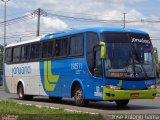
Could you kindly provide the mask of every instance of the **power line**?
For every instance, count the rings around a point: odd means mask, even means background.
[[[79,12],[65,11],[67,10],[63,11],[57,10],[58,11],[54,10],[45,10],[47,11],[51,11],[55,13],[55,12],[66,13],[72,14],[75,15],[79,15],[83,16],[86,15],[84,16],[94,17],[92,16],[97,17],[106,17],[110,18],[108,17],[113,18],[113,17],[116,18],[122,19],[122,17],[118,17],[105,15],[100,14],[102,15],[98,14],[91,14],[90,15],[91,11],[89,13],[89,11],[84,13],[80,12]]]
[[[121,19],[104,19],[106,20],[98,19],[88,18],[80,17],[76,17],[72,16],[64,15],[49,13],[48,12],[48,17],[55,17],[64,18],[69,20],[73,20],[85,22],[90,22],[105,23],[121,23],[124,21]],[[9,25],[15,24],[26,21],[26,20],[31,19],[35,17],[35,15],[39,15],[36,13],[38,12],[36,9],[35,11],[27,15],[26,15],[12,19],[6,21],[6,25],[8,26]],[[146,23],[144,22],[151,23],[160,23],[160,20],[149,20],[145,19],[137,20],[130,20],[126,19],[125,22],[126,23]],[[40,14],[46,16],[47,12],[43,11],[45,10],[40,9]],[[4,23],[5,22],[0,22],[0,26],[2,26]],[[38,24],[37,26],[39,26]]]
[[[125,20],[121,19],[95,19],[92,17],[93,18],[80,17],[76,17],[67,15],[63,15],[51,13],[48,13],[43,10],[39,8],[39,9],[36,10],[31,13],[30,13],[26,15],[14,18],[6,21],[6,24],[7,26],[12,25],[26,21],[35,17],[36,16],[38,16],[39,18],[38,17],[37,31],[37,35],[40,35],[38,34],[39,32],[38,33],[39,28],[38,27],[40,26],[40,16],[43,15],[43,17],[57,17],[62,18],[66,20],[72,20],[84,22],[90,22],[105,23],[103,24],[110,23],[115,23],[113,24],[118,23],[116,24],[123,23],[124,21],[124,25],[125,27],[125,23],[140,23],[138,22],[142,23],[146,22],[153,23],[160,23],[160,20],[153,20],[145,19],[144,21],[144,19],[140,21],[138,20],[129,20],[125,18],[123,19]],[[4,25],[4,22],[0,22],[0,26]],[[16,36],[9,36],[12,37],[18,37],[18,35]],[[71,29],[73,28],[68,28]],[[22,34],[21,36],[23,36]]]
[[[120,23],[124,22],[124,18],[123,20],[121,19],[104,19],[106,20],[102,19],[95,19],[91,18],[77,17],[65,15],[56,14],[50,13],[48,13],[48,16],[51,17],[56,17],[68,19],[73,20],[79,21],[92,22],[107,23]],[[146,19],[134,20],[129,20],[125,18],[125,23],[160,23],[160,20],[150,20]]]
[[[31,11],[26,11],[13,13],[11,14],[7,14],[7,17],[20,15],[23,13],[24,14],[29,13],[33,13],[34,10],[29,10]],[[4,16],[0,16],[0,18],[4,18]]]
[[[8,25],[6,26],[19,23],[29,19],[32,19],[34,17],[33,14],[28,14],[30,15],[25,15],[20,17],[14,18],[6,21],[6,25]],[[0,26],[3,26],[4,24],[4,22],[0,22]]]

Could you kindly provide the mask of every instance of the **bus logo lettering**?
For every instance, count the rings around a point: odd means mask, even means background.
[[[150,44],[150,40],[146,40],[142,38],[141,39],[137,38],[130,38],[132,39],[132,43],[141,43]]]
[[[20,74],[18,75],[23,74],[31,74],[31,67],[29,66],[21,66],[19,67],[13,67],[12,70],[12,75],[13,75]]]

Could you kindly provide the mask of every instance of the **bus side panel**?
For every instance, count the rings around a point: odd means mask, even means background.
[[[27,74],[28,78],[25,82],[27,87],[26,88],[26,92],[29,92],[26,94],[39,95],[40,95],[40,81],[39,66],[39,62],[32,62],[25,65],[28,66],[28,76]]]
[[[44,90],[47,95],[50,96],[56,96],[56,91],[60,91],[57,87],[56,89],[56,85],[57,83],[59,87],[60,83],[58,82],[60,77],[59,74],[56,74],[52,71],[55,69],[53,69],[54,67],[52,63],[54,63],[50,60],[46,61],[41,60],[39,64],[40,78],[41,76],[40,80],[42,81],[40,81],[42,85],[41,88],[42,86],[41,91],[40,89],[41,93]],[[43,89],[42,91],[42,87]]]
[[[83,90],[84,98],[88,98],[89,99],[93,98],[92,92],[93,94],[93,88],[92,84],[93,82],[88,75],[88,70],[86,64],[86,62],[84,58],[74,58],[76,59],[71,59],[63,60],[61,61],[62,65],[60,66],[62,66],[61,75],[63,76],[62,83],[62,92],[65,92],[63,93],[62,94],[67,97],[71,97],[71,88],[74,82],[74,81],[78,81],[81,86]],[[63,70],[65,71],[62,71]]]
[[[5,86],[5,90],[10,93],[13,93],[14,89],[13,91],[12,84],[12,65],[5,65],[5,82],[4,80]]]
[[[89,76],[88,78],[88,70],[86,66],[86,63],[84,58],[76,58],[72,59],[61,59],[46,61],[41,61],[40,63],[40,67],[41,81],[45,92],[48,96],[67,97],[71,97],[71,87],[73,82],[77,80],[80,80],[82,84],[82,88],[84,88],[84,96],[87,98],[93,98],[93,94],[92,82],[90,78]]]
[[[39,66],[39,62],[33,62],[29,63],[15,64],[10,65],[6,65],[6,80],[7,86],[9,90],[10,93],[17,93],[17,87],[19,82],[21,82],[23,85],[24,89],[24,93],[28,95],[46,95],[43,88],[41,83],[41,79],[39,69],[40,71]]]

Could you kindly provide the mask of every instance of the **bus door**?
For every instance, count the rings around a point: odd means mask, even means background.
[[[102,99],[102,98],[103,86],[102,88],[103,84],[102,86],[103,82],[103,76],[102,72],[103,74],[102,67],[102,60],[100,56],[100,46],[95,46],[93,49],[93,74],[92,72],[93,76],[93,82],[94,90],[93,88],[94,92],[94,98],[97,99]]]

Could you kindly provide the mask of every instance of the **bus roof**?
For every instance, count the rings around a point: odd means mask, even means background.
[[[45,40],[50,38],[51,37],[57,38],[58,37],[63,37],[64,36],[76,34],[86,32],[90,32],[88,31],[93,32],[98,32],[96,33],[101,32],[129,32],[143,34],[148,34],[145,32],[140,30],[132,29],[124,28],[126,29],[122,28],[117,28],[103,27],[93,27],[95,28],[90,28],[78,30],[70,30],[62,32],[54,33],[49,34],[42,38],[41,40]]]
[[[62,37],[70,35],[72,35],[85,32],[98,32],[96,33],[101,32],[127,32],[136,33],[143,34],[147,34],[146,32],[139,30],[133,29],[123,28],[119,28],[103,27],[93,27],[95,28],[91,28],[76,30],[70,30],[62,32],[53,33],[45,35],[42,36],[35,39],[23,42],[10,44],[5,47],[10,47],[23,44],[34,42],[41,40],[47,40],[53,37],[54,38]]]

